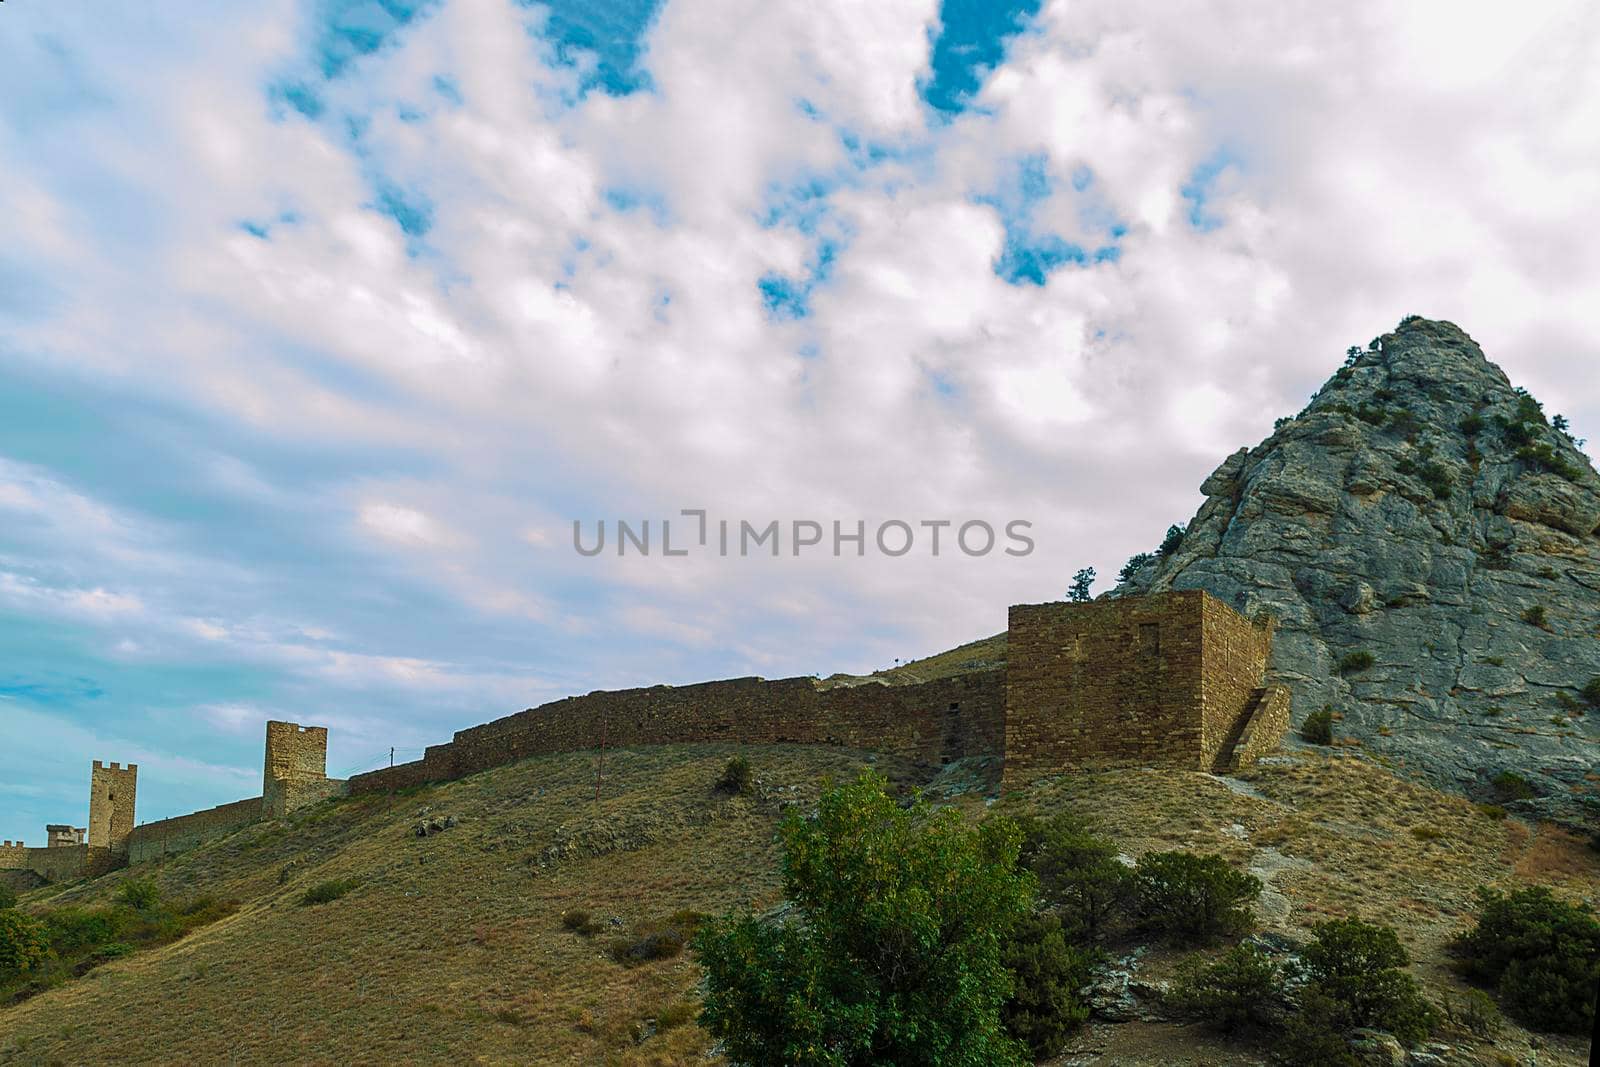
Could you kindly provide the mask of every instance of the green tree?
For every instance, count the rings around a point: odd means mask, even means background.
[[[1170,999],[1179,1010],[1225,1033],[1248,1027],[1268,1028],[1282,1021],[1282,974],[1279,965],[1257,947],[1242,943],[1233,947],[1214,963],[1209,964],[1197,954],[1179,964]]]
[[[1003,949],[1003,963],[1013,976],[1013,991],[1001,1014],[1007,1031],[1027,1045],[1035,1060],[1057,1055],[1068,1036],[1088,1019],[1089,1010],[1077,994],[1090,980],[1099,954],[1070,944],[1058,917],[1045,913],[1025,917],[1012,932]]]
[[[45,958],[47,943],[39,923],[30,916],[14,908],[0,910],[0,981],[7,981],[38,966]]]
[[[1528,887],[1507,894],[1483,888],[1478,889],[1479,915],[1475,927],[1456,942],[1468,976],[1497,990],[1509,1013],[1531,1027],[1582,1034],[1594,1026],[1594,990],[1600,983],[1600,921],[1584,907],[1561,900],[1544,887]]]
[[[1076,603],[1089,602],[1092,598],[1091,589],[1097,577],[1095,567],[1085,567],[1075,573],[1069,592],[1069,600]]]
[[[1026,816],[1017,821],[1024,837],[1018,859],[1039,879],[1041,901],[1059,917],[1067,939],[1082,942],[1096,939],[1126,902],[1130,891],[1131,873],[1117,858],[1116,846],[1088,830],[1080,820],[1060,812],[1045,821]]]
[[[0,911],[12,908],[16,906],[18,899],[16,891],[8,885],[0,883]]]
[[[1371,1027],[1388,1031],[1405,1043],[1414,1043],[1425,1037],[1434,1025],[1436,1013],[1423,997],[1414,978],[1403,969],[1409,965],[1409,956],[1392,928],[1348,918],[1315,924],[1312,940],[1301,953],[1309,977],[1317,989],[1343,1006],[1352,1027]]]
[[[1022,834],[1010,819],[989,819],[973,827],[954,809],[934,810],[921,800],[904,808],[888,795],[886,779],[869,771],[852,783],[826,790],[813,816],[790,811],[780,827],[784,892],[800,921],[770,924],[749,915],[728,917],[705,925],[693,941],[707,980],[701,1023],[724,1043],[730,1059],[748,1063],[810,1065],[890,1064],[959,1067],[1025,1063],[1025,1050],[1003,1028],[1000,1015],[1014,984],[1000,956],[1003,940],[1032,909],[1036,880],[1015,865]]]
[[[1219,856],[1170,851],[1143,855],[1134,870],[1134,898],[1139,915],[1150,927],[1192,942],[1202,942],[1247,930],[1252,923],[1249,906],[1259,895],[1263,886],[1257,877],[1235,869]]]

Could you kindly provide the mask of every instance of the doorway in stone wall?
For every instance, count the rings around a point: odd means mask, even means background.
[[[944,713],[940,757],[940,766],[947,765],[964,756],[964,738],[961,720],[961,706],[958,700],[949,703]]]

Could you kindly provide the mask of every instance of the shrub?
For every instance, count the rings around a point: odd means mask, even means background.
[[[1018,860],[1039,879],[1041,901],[1061,920],[1064,934],[1070,941],[1081,942],[1097,938],[1126,901],[1130,890],[1131,872],[1118,860],[1115,845],[1089,831],[1081,822],[1062,812],[1044,821],[1025,816],[1016,821],[1023,834]]]
[[[47,946],[41,924],[30,916],[14,908],[0,910],[0,981],[6,981],[39,967],[45,958]]]
[[[619,939],[611,945],[611,956],[618,962],[628,966],[634,966],[648,962],[675,957],[680,954],[687,941],[687,937],[683,931],[672,929],[653,931],[635,939]]]
[[[1508,812],[1503,806],[1491,804],[1478,804],[1477,808],[1481,814],[1494,821],[1502,821],[1507,818]]]
[[[1353,651],[1346,654],[1338,661],[1337,669],[1340,674],[1348,674],[1363,671],[1372,667],[1376,663],[1375,656],[1370,651],[1362,649]]]
[[[655,1018],[657,1032],[664,1032],[687,1024],[693,1021],[699,1009],[693,1001],[684,1000],[675,1002],[657,1012]]]
[[[1078,997],[1079,991],[1090,981],[1097,954],[1068,944],[1060,919],[1049,914],[1036,914],[1020,920],[1004,946],[1002,960],[1013,979],[1012,994],[1001,1012],[1006,1031],[1026,1045],[1036,1061],[1057,1055],[1068,1036],[1088,1019],[1089,1009]]]
[[[1478,889],[1479,913],[1475,927],[1455,943],[1468,976],[1497,990],[1508,1012],[1532,1028],[1584,1034],[1594,1025],[1593,992],[1600,980],[1600,923],[1586,908],[1560,900],[1543,887],[1529,887],[1507,894],[1483,888]]]
[[[1547,611],[1543,605],[1531,605],[1521,613],[1520,619],[1526,624],[1542,628],[1546,627],[1548,620]]]
[[[1280,967],[1261,950],[1251,945],[1241,944],[1233,947],[1214,963],[1208,963],[1198,955],[1189,957],[1179,965],[1169,997],[1170,1002],[1182,1012],[1226,1033],[1249,1027],[1269,1027],[1281,1021],[1282,1013],[1279,1004],[1283,977]]]
[[[1075,573],[1068,594],[1068,600],[1077,603],[1084,603],[1092,600],[1092,587],[1096,579],[1096,570],[1092,566],[1081,569]]]
[[[1003,939],[1031,909],[1035,879],[1015,867],[1022,834],[1010,819],[988,819],[973,827],[954,809],[935,810],[919,799],[904,808],[887,792],[887,780],[869,771],[854,783],[826,790],[812,816],[790,810],[780,828],[783,886],[800,922],[764,923],[747,914],[709,922],[695,937],[693,946],[706,975],[702,1025],[723,1044],[729,1060],[752,1063],[818,1062],[823,1049],[830,1064],[947,1062],[1021,1065],[1026,1053],[1003,1029],[1001,1015],[1012,981],[1000,958]]]
[[[1137,912],[1150,927],[1185,940],[1199,942],[1247,930],[1252,922],[1248,907],[1259,895],[1263,884],[1254,876],[1234,869],[1219,856],[1173,851],[1144,855],[1134,871],[1134,889]]]
[[[16,891],[8,885],[0,883],[0,911],[10,909],[16,906],[18,899]]]
[[[1321,745],[1331,745],[1333,741],[1333,714],[1331,708],[1327,707],[1308,715],[1301,727],[1301,738],[1309,743]]]
[[[1358,1062],[1349,1049],[1345,1034],[1352,1028],[1347,1008],[1312,985],[1301,992],[1296,1010],[1289,1015],[1276,1047],[1281,1062],[1296,1067],[1358,1067]]]
[[[63,907],[51,910],[43,916],[44,932],[51,947],[59,955],[66,956],[116,940],[121,935],[123,924],[119,916],[108,909],[87,909],[76,907]]]
[[[1476,412],[1463,418],[1459,425],[1460,432],[1466,436],[1471,437],[1477,435],[1483,430],[1485,423],[1481,415]]]
[[[306,890],[299,901],[303,905],[318,905],[335,901],[343,897],[356,888],[359,883],[354,879],[336,879],[322,882]]]
[[[1580,696],[1590,707],[1600,710],[1600,675],[1589,680],[1580,690]]]
[[[1481,990],[1472,989],[1459,999],[1447,992],[1442,1007],[1444,1015],[1450,1022],[1463,1028],[1479,1037],[1487,1038],[1495,1035],[1503,1025],[1501,1015],[1493,1000]]]
[[[1425,1037],[1435,1024],[1436,1012],[1422,996],[1415,979],[1404,970],[1410,961],[1393,928],[1353,919],[1340,919],[1314,925],[1313,939],[1301,953],[1308,975],[1319,991],[1343,1005],[1352,1026],[1385,1030],[1406,1044],[1413,1044]]]
[[[753,772],[749,762],[744,756],[734,756],[727,762],[719,779],[714,787],[716,791],[733,795],[747,795],[753,791]]]
[[[139,911],[149,911],[159,903],[161,894],[157,885],[149,880],[131,880],[122,884],[116,896],[117,901]]]
[[[1517,772],[1506,770],[1495,774],[1491,781],[1497,800],[1502,802],[1514,800],[1526,800],[1536,796],[1536,791],[1529,780]]]
[[[585,937],[591,937],[600,932],[603,928],[601,924],[593,919],[590,913],[584,910],[572,910],[563,913],[561,917],[562,927],[567,930]]]

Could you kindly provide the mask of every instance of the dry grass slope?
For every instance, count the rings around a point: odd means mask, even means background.
[[[842,750],[695,745],[608,753],[603,802],[596,806],[594,754],[541,757],[397,798],[369,797],[320,805],[282,823],[259,825],[137,872],[177,897],[206,892],[241,901],[240,912],[173,945],[106,965],[75,982],[0,1012],[0,1063],[174,1062],[691,1064],[704,1062],[711,1041],[692,1022],[697,974],[687,954],[626,968],[607,955],[608,943],[686,908],[708,913],[777,901],[775,826],[784,802],[810,803],[823,776],[851,777],[870,757]],[[1261,917],[1266,928],[1295,935],[1328,914],[1354,914],[1399,925],[1430,989],[1460,988],[1444,967],[1441,946],[1465,922],[1473,885],[1536,882],[1591,900],[1600,882],[1600,858],[1558,832],[1489,820],[1464,801],[1409,784],[1361,760],[1310,754],[1256,768],[1245,783],[1194,773],[1132,770],[1059,776],[1001,800],[999,810],[1081,811],[1134,856],[1157,847],[1218,851],[1269,879]],[[1124,1062],[1256,1062],[1259,1057],[1174,1024],[1091,1026],[1076,1046]],[[24,906],[109,900],[128,871],[99,880],[30,894]],[[729,797],[712,789],[730,755],[743,751],[761,783],[754,797]],[[357,888],[336,901],[310,907],[298,903],[307,888],[334,879],[354,879]],[[459,826],[422,839],[412,833],[422,810],[458,816]],[[1546,1041],[1539,1063],[1582,1063],[1577,1042]],[[602,928],[592,939],[563,929],[562,914],[586,910]],[[1527,1057],[1527,1035],[1512,1029],[1481,1062],[1500,1052]],[[978,815],[984,800],[971,794],[956,801]],[[1148,963],[1157,975],[1173,961],[1157,952]],[[878,764],[902,781],[909,768]]]

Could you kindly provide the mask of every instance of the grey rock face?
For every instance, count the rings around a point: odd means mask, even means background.
[[[1600,709],[1587,706],[1579,690],[1600,673],[1600,478],[1565,434],[1553,428],[1465,333],[1449,322],[1410,320],[1333,376],[1306,408],[1254,449],[1231,455],[1202,485],[1207,498],[1176,550],[1146,566],[1108,596],[1203,587],[1247,614],[1269,611],[1280,620],[1270,673],[1293,690],[1295,724],[1327,705],[1342,717],[1335,732],[1393,767],[1480,799],[1509,800],[1492,779],[1507,770],[1529,779],[1537,796],[1507,804],[1514,810],[1600,825]]]

